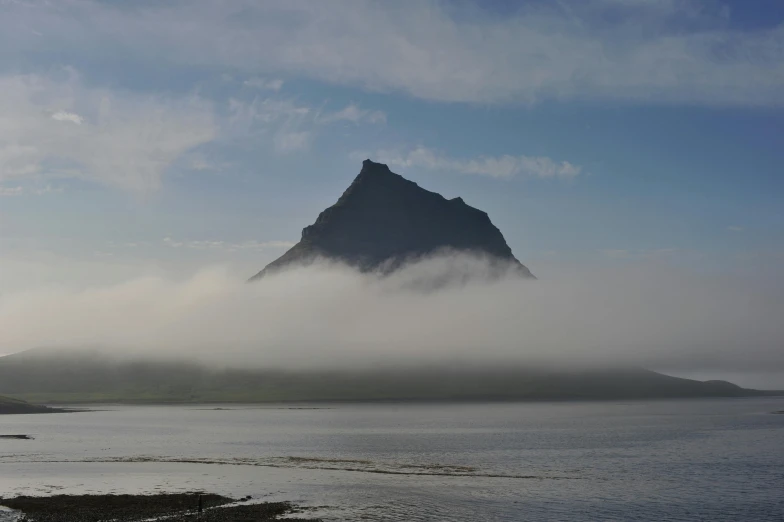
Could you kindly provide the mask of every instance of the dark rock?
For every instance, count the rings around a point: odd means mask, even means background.
[[[467,253],[485,258],[500,270],[511,269],[522,277],[534,278],[529,270],[516,259],[499,229],[494,226],[486,213],[468,205],[460,197],[449,200],[439,194],[425,190],[414,183],[390,171],[387,165],[365,160],[360,173],[336,203],[322,212],[314,224],[303,229],[301,241],[253,277],[251,281],[283,268],[296,265],[307,265],[320,258],[341,262],[365,272],[374,271],[389,273],[406,263],[439,253]]]
[[[108,520],[119,522],[137,522],[149,520],[220,522],[261,521],[294,520],[306,521],[306,519],[292,518],[290,515],[300,510],[289,502],[270,502],[242,505],[231,505],[235,500],[220,495],[196,492],[146,495],[58,495],[47,497],[34,497],[24,496],[0,500],[0,504],[23,513],[23,520],[29,522],[102,522]],[[197,510],[200,504],[203,512]],[[314,522],[318,519],[307,519]]]

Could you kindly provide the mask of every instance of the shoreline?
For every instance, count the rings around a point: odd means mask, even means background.
[[[471,405],[494,404],[506,405],[513,404],[571,404],[628,402],[632,403],[659,402],[675,403],[679,402],[725,400],[742,400],[770,398],[784,398],[784,391],[778,391],[763,395],[721,396],[704,396],[640,397],[596,398],[592,397],[576,398],[501,398],[494,397],[464,398],[428,398],[348,399],[268,400],[198,400],[188,401],[166,400],[86,400],[46,401],[47,406],[39,406],[50,411],[42,411],[19,413],[8,412],[7,414],[58,413],[72,413],[101,411],[105,408],[129,406],[165,406],[184,407],[207,411],[224,411],[266,409],[289,410],[321,410],[344,406],[407,405]]]
[[[303,522],[322,522],[316,518],[301,518],[290,516],[304,513],[307,509],[288,502],[255,502],[250,496],[239,499],[199,491],[184,493],[130,494],[22,496],[4,499],[0,498],[0,505],[18,512],[20,519],[26,522],[98,522],[108,520],[119,522],[138,522],[151,520],[223,522],[260,521],[293,520]]]

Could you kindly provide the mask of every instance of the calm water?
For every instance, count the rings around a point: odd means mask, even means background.
[[[784,415],[769,415],[769,411],[784,410],[784,398],[644,402],[436,405],[340,405],[317,409],[253,408],[229,405],[225,411],[194,407],[109,407],[102,411],[56,415],[0,416],[0,433],[32,434],[34,440],[0,440],[0,495],[205,490],[237,496],[290,500],[309,506],[318,506],[317,514],[328,520],[480,520],[485,521],[552,520],[575,521],[616,520],[678,521],[683,520],[784,520]]]

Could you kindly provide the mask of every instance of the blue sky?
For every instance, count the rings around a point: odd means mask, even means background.
[[[67,0],[55,3],[18,1],[0,3],[0,240],[4,288],[25,288],[47,283],[93,284],[149,271],[182,275],[208,264],[224,263],[239,275],[250,275],[283,252],[322,209],[333,203],[356,174],[365,156],[389,163],[393,170],[447,197],[458,196],[488,212],[515,252],[539,276],[558,277],[557,267],[584,264],[612,265],[653,261],[691,266],[703,271],[777,277],[784,254],[784,180],[784,6],[778,1],[601,0],[542,2],[140,2]]]

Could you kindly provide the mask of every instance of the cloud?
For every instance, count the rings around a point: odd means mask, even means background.
[[[249,78],[242,83],[247,86],[265,90],[279,91],[283,87],[284,83],[282,79],[267,79],[259,77],[255,77],[253,78]]]
[[[721,371],[746,372],[784,370],[783,340],[784,288],[762,280],[751,283],[722,276],[712,277],[650,263],[602,270],[570,266],[560,278],[531,281],[509,278],[491,284],[476,281],[431,292],[419,291],[421,281],[448,270],[481,273],[489,268],[481,260],[468,257],[428,259],[386,278],[360,274],[339,265],[321,264],[282,273],[250,285],[220,269],[207,269],[185,279],[157,276],[135,277],[118,284],[70,289],[47,287],[0,294],[0,353],[41,346],[103,346],[116,350],[147,349],[166,355],[203,356],[221,347],[216,356],[231,364],[303,366],[359,366],[376,363],[398,364],[436,362],[499,363],[618,366],[633,365],[680,371]]]
[[[188,167],[193,170],[199,171],[203,171],[214,170],[216,167],[212,162],[208,160],[201,154],[191,154],[188,159]]]
[[[282,153],[289,153],[308,149],[311,139],[311,132],[302,131],[300,132],[280,132],[275,135],[273,142],[276,150]]]
[[[14,196],[21,195],[25,189],[21,186],[9,187],[0,186],[0,196]]]
[[[230,252],[241,251],[262,251],[271,249],[275,250],[292,248],[297,242],[289,241],[282,241],[276,240],[261,242],[254,240],[248,240],[240,242],[228,242],[220,240],[175,240],[169,237],[165,237],[162,242],[167,246],[174,248],[184,248],[200,250],[218,250]]]
[[[217,158],[213,155],[207,155],[204,151],[197,150],[183,154],[177,164],[187,170],[219,173],[234,169],[238,166],[235,160],[226,161]],[[216,139],[220,140],[220,136]]]
[[[85,86],[75,71],[66,69],[67,77],[63,79],[38,75],[16,75],[0,77],[0,180],[75,178],[137,192],[147,192],[157,189],[167,168],[185,152],[214,138],[217,132],[211,105],[198,97],[188,96],[175,99],[158,96],[149,96]]]
[[[659,248],[657,249],[603,249],[599,251],[607,257],[613,259],[636,260],[651,260],[664,258],[679,253],[679,250],[675,248]]]
[[[551,178],[570,179],[579,175],[582,171],[582,167],[566,161],[557,161],[547,157],[521,156],[506,155],[494,157],[483,156],[473,159],[455,159],[428,148],[420,146],[406,152],[379,150],[375,155],[378,161],[394,166],[404,168],[421,168],[497,178],[511,178],[518,175],[545,179]],[[366,153],[356,152],[351,154],[352,158],[366,156]]]
[[[53,48],[65,59],[88,56],[101,61],[109,48],[113,56],[127,56],[169,65],[221,67],[263,77],[284,74],[377,91],[394,91],[429,100],[488,103],[535,103],[544,100],[619,100],[643,104],[664,104],[780,106],[784,103],[784,24],[775,22],[760,28],[735,27],[731,11],[721,1],[683,0],[569,0],[519,3],[500,15],[483,3],[413,2],[358,2],[339,0],[327,3],[298,0],[275,2],[195,0],[191,2],[146,3],[130,9],[120,3],[76,0],[66,3],[14,2],[5,5],[0,25],[0,48],[27,57],[45,57]]]
[[[63,192],[63,187],[55,187],[50,184],[41,184],[39,183],[26,186],[20,186],[10,187],[0,186],[0,197],[5,196],[18,196],[23,194],[42,195]]]
[[[383,111],[362,109],[357,105],[352,103],[346,106],[345,108],[335,112],[320,114],[316,119],[317,123],[327,124],[342,121],[347,121],[355,124],[364,123],[386,123],[386,115]]]
[[[68,121],[78,125],[81,125],[83,122],[83,118],[77,114],[64,111],[59,111],[52,114],[52,119],[59,121]]]
[[[292,100],[279,97],[271,97],[263,98],[257,97],[250,101],[233,98],[229,100],[228,134],[245,139],[256,134],[271,134],[274,149],[281,154],[285,154],[307,150],[315,138],[326,127],[345,120],[356,124],[372,124],[386,122],[386,115],[380,111],[362,109],[354,104],[350,104],[343,109],[336,111],[325,111]]]
[[[231,137],[242,137],[253,136],[259,133],[271,133],[275,136],[298,132],[301,127],[312,126],[312,109],[291,100],[272,98],[257,98],[250,101],[232,98],[228,102],[228,109],[229,113],[226,132]],[[284,145],[286,138],[280,138]]]
[[[735,232],[743,232],[745,229],[743,227],[737,226],[728,226],[727,229],[728,231]]]

